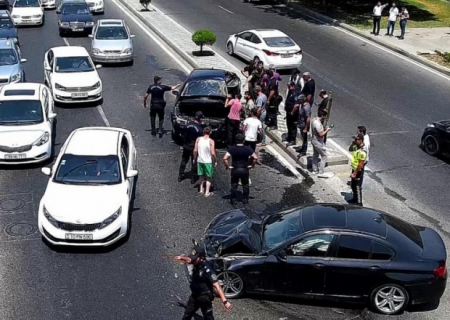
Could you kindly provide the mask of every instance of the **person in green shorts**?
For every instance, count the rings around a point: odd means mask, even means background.
[[[210,138],[211,128],[207,127],[203,129],[203,135],[204,136],[197,138],[194,150],[194,160],[197,164],[197,167],[200,185],[200,193],[205,195],[206,198],[213,194],[210,191],[212,178],[214,173],[214,166],[217,165],[216,155],[215,148],[215,144],[214,140]]]

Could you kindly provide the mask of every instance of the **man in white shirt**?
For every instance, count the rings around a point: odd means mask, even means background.
[[[380,27],[380,22],[381,20],[382,10],[389,4],[381,5],[381,2],[378,2],[374,8],[373,11],[373,30],[372,34],[377,35],[379,35]]]
[[[322,122],[326,117],[328,113],[324,110],[319,110],[318,117],[314,118],[312,122],[312,137],[311,141],[313,149],[313,153],[312,164],[313,174],[318,174],[318,177],[323,178],[329,177],[324,173],[324,169],[326,164],[327,158],[326,149],[324,139],[326,135],[331,129],[330,127],[324,128]],[[319,155],[321,159],[319,167],[319,165]]]
[[[393,36],[393,34],[397,18],[399,14],[399,11],[395,3],[392,3],[392,6],[389,11],[389,15],[388,22],[387,31],[386,35]]]
[[[245,141],[244,145],[249,146],[255,153],[258,139],[258,136],[261,136],[262,132],[262,125],[261,121],[257,118],[258,112],[257,108],[253,108],[251,111],[251,117],[247,118],[243,123],[244,127]]]

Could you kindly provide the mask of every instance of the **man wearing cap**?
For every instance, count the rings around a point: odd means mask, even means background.
[[[203,129],[201,125],[201,121],[204,116],[201,111],[197,111],[195,115],[194,121],[190,121],[187,125],[185,129],[185,134],[183,146],[182,158],[179,170],[178,182],[182,181],[184,177],[184,173],[186,168],[187,163],[191,160],[191,183],[194,184],[198,179],[196,162],[195,164],[194,159],[194,151],[196,140],[203,135]]]
[[[149,86],[146,93],[144,97],[143,107],[146,108],[147,106],[147,99],[151,94],[150,109],[151,135],[156,136],[156,128],[155,124],[156,120],[156,116],[158,116],[159,124],[159,137],[162,138],[164,131],[163,127],[164,121],[164,111],[166,104],[164,97],[165,92],[169,91],[174,90],[180,86],[180,84],[173,86],[167,86],[161,84],[162,78],[158,76],[154,76],[154,84]]]
[[[192,250],[190,255],[186,256],[176,256],[174,260],[193,265],[192,279],[190,284],[191,294],[188,300],[182,320],[191,320],[200,308],[204,319],[205,320],[214,320],[212,302],[214,298],[214,289],[222,301],[226,310],[230,310],[232,306],[226,299],[225,295],[218,281],[217,277],[211,264],[206,261],[206,254],[205,249],[197,245]]]
[[[305,96],[307,101],[311,107],[314,105],[315,87],[315,81],[311,76],[310,72],[304,72],[303,74],[303,78],[305,82],[305,83],[301,92]]]
[[[299,100],[300,92],[297,88],[295,82],[288,83],[288,93],[286,99],[285,105],[286,117],[286,125],[288,130],[286,140],[288,143],[288,145],[295,145],[297,136],[297,124],[299,116],[298,112],[300,103]]]
[[[351,182],[351,187],[353,195],[352,199],[347,202],[355,204],[362,206],[362,183],[363,179],[365,162],[367,158],[367,150],[364,144],[364,136],[361,132],[352,138],[355,138],[348,150],[352,152],[351,167],[352,167]]]

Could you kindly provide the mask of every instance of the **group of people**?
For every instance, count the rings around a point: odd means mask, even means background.
[[[393,36],[394,31],[396,22],[398,19],[400,22],[401,35],[398,38],[403,41],[405,35],[407,22],[410,18],[409,13],[406,7],[402,7],[400,12],[395,3],[393,3],[389,11],[388,23],[387,27],[387,31],[386,36]],[[378,2],[373,9],[373,14],[372,12],[373,20],[373,30],[372,34],[379,35],[380,29],[380,25],[382,14],[383,9],[388,6],[388,3],[382,5],[381,2]]]

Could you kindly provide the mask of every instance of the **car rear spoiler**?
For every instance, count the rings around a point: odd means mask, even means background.
[[[423,242],[423,251],[421,257],[425,259],[435,260],[441,262],[446,262],[447,254],[446,250],[445,245],[440,235],[434,230],[430,228],[417,227]]]

